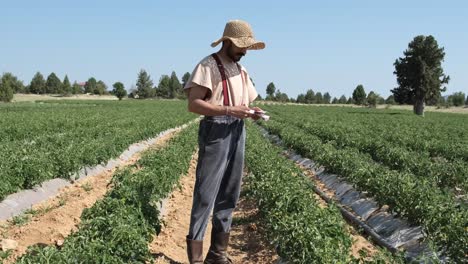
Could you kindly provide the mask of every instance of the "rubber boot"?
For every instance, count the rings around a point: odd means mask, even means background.
[[[228,264],[232,263],[232,260],[228,257],[227,250],[229,239],[229,233],[219,232],[221,233],[212,233],[211,238],[211,243],[209,251],[205,259],[204,264]]]
[[[187,253],[189,261],[190,264],[202,264],[203,262],[203,240],[192,240],[187,238],[186,240],[187,246]]]

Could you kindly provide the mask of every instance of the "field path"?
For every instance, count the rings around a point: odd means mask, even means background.
[[[65,187],[55,196],[43,202],[36,205],[32,208],[33,213],[17,217],[13,220],[0,222],[0,239],[7,239],[16,241],[18,245],[4,262],[5,264],[14,262],[16,258],[24,254],[29,246],[39,244],[44,246],[54,244],[60,247],[66,237],[76,230],[80,221],[80,217],[84,209],[92,207],[96,201],[102,198],[112,186],[110,184],[113,175],[117,168],[105,171],[95,176],[85,178],[76,182],[72,185]],[[150,148],[159,148],[164,146],[166,142],[178,133],[181,129],[179,128],[159,138]],[[120,168],[134,164],[139,160],[141,154],[137,153],[131,157],[128,161],[120,166]],[[20,223],[20,217],[26,217],[24,223]]]
[[[186,244],[185,237],[188,231],[192,201],[192,197],[195,180],[195,172],[197,161],[197,155],[193,156],[187,176],[181,178],[180,183],[181,187],[173,191],[167,204],[167,214],[164,218],[166,225],[150,245],[150,250],[157,260],[157,264],[172,263],[170,264],[188,263],[186,252]],[[234,214],[233,224],[231,232],[231,237],[228,252],[234,263],[275,263],[278,258],[275,252],[262,238],[256,224],[256,215],[257,211],[253,203],[242,197],[241,198]],[[211,222],[206,232],[204,242],[204,257],[208,250],[211,231]]]

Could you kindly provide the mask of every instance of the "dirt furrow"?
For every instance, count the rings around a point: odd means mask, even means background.
[[[186,252],[186,245],[185,238],[188,232],[193,191],[195,180],[195,171],[198,157],[194,155],[187,175],[180,180],[180,188],[173,191],[167,204],[167,215],[163,218],[166,224],[163,228],[159,236],[155,236],[153,241],[150,245],[150,249],[158,264],[169,263],[188,263]],[[275,263],[278,257],[273,249],[262,237],[257,227],[256,218],[257,211],[254,204],[243,197],[241,197],[233,217],[233,224],[231,232],[230,244],[228,252],[234,263]],[[204,242],[204,253],[205,257],[208,250],[211,231],[211,222],[206,232]]]
[[[20,256],[25,253],[28,247],[34,245],[48,245],[55,244],[60,246],[68,235],[77,230],[81,215],[83,210],[92,206],[107,193],[112,186],[110,184],[114,172],[118,169],[135,164],[140,158],[140,152],[131,157],[128,161],[116,168],[108,170],[97,175],[85,178],[69,186],[65,187],[55,196],[45,201],[34,206],[24,214],[13,218],[7,221],[0,222],[0,239],[12,240],[17,245],[15,249],[9,251],[8,256],[3,263],[12,263]],[[181,129],[177,129],[158,139],[150,148],[159,148],[164,146],[168,140],[178,133]]]

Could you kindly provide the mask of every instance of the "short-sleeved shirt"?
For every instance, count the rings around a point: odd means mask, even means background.
[[[245,105],[247,106],[254,101],[258,94],[245,68],[233,61],[229,61],[221,56],[218,56],[223,64],[226,76],[229,95],[229,101],[231,106]],[[184,89],[188,89],[199,85],[205,87],[211,91],[210,96],[205,100],[208,102],[215,105],[223,105],[223,91],[222,78],[215,60],[211,55],[206,57],[199,63],[196,66],[185,86]],[[240,67],[241,73],[239,70]]]

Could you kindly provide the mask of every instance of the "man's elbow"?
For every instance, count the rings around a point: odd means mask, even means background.
[[[193,102],[194,101],[188,103],[188,111],[193,113],[197,113],[196,110],[196,108]]]

